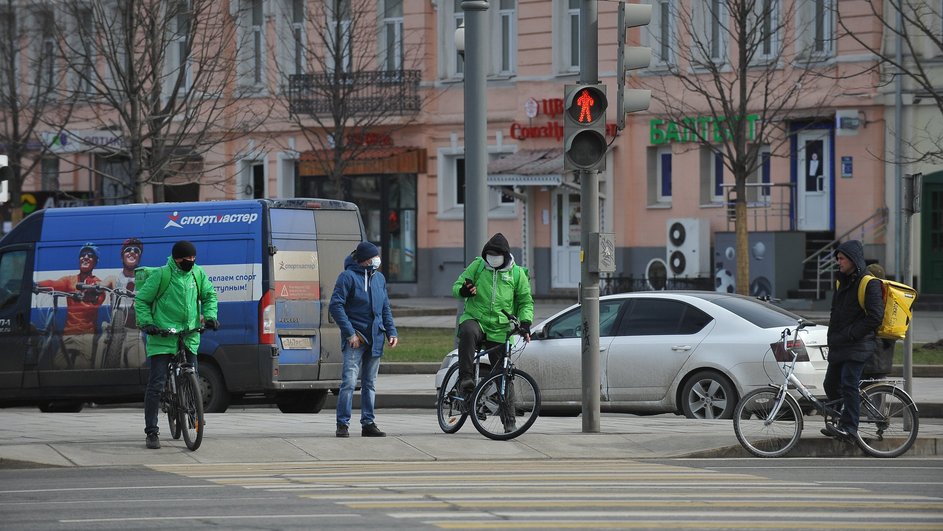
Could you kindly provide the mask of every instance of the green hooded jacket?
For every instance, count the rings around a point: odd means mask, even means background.
[[[208,319],[217,319],[217,296],[214,288],[206,274],[199,265],[194,265],[190,273],[180,269],[172,257],[168,257],[167,263],[164,267],[170,270],[170,281],[158,300],[154,300],[158,294],[162,274],[158,272],[149,276],[147,280],[137,291],[134,304],[138,326],[142,328],[149,325],[154,325],[161,329],[173,328],[181,330],[198,328],[201,324],[200,305],[202,309],[202,317]],[[148,335],[146,343],[147,356],[176,353],[176,336]],[[187,348],[194,353],[198,352],[201,337],[197,332],[187,335],[186,342]]]
[[[459,324],[469,319],[476,319],[488,341],[503,343],[509,331],[509,320],[501,311],[502,309],[515,316],[522,322],[533,323],[534,307],[528,276],[521,267],[515,264],[506,240],[499,232],[485,246],[481,256],[476,257],[453,284],[452,295],[465,300],[464,311],[460,317]],[[482,256],[490,251],[505,255],[505,262],[503,266],[496,269],[487,264]],[[466,279],[471,280],[477,289],[477,295],[466,298],[461,296],[460,291]]]

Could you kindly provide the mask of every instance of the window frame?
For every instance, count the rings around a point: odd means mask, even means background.
[[[491,34],[487,51],[488,63],[486,67],[487,76],[491,78],[498,77],[508,78],[517,74],[518,24],[519,0],[514,0],[513,8],[501,8],[500,0],[493,0],[491,9],[487,11],[487,22]],[[440,5],[438,20],[439,28],[449,28],[438,33],[438,44],[440,53],[438,78],[447,81],[459,81],[465,77],[464,59],[458,52],[454,40],[455,31],[465,22],[465,15],[461,8],[462,0],[444,0]],[[501,29],[506,21],[508,29],[508,46],[505,50]],[[503,68],[505,59],[510,69]]]
[[[291,72],[296,75],[301,75],[305,73],[307,68],[305,55],[305,51],[307,40],[307,34],[305,26],[307,19],[307,12],[305,0],[291,0],[290,27],[291,41],[289,49]]]
[[[647,44],[651,49],[652,53],[650,70],[666,70],[677,64],[675,47],[677,43],[677,18],[671,6],[671,0],[648,0],[652,7],[652,14],[651,21],[644,33]],[[664,36],[667,30],[668,36]]]
[[[464,146],[455,146],[447,148],[439,148],[437,156],[438,219],[464,219],[464,195],[459,203],[458,160],[465,160]],[[506,202],[502,200],[503,188],[499,187],[488,186],[488,217],[495,219],[508,219],[517,217],[517,200]],[[512,153],[516,147],[504,145],[493,145],[488,147],[489,159],[503,154]]]
[[[170,39],[171,50],[168,54],[169,72],[167,79],[167,96],[176,84],[177,72],[183,69],[184,81],[180,89],[181,93],[186,94],[192,89],[193,83],[192,60],[192,42],[190,38],[190,24],[192,24],[192,15],[190,11],[192,7],[189,0],[175,0],[176,11],[171,22],[172,30]],[[185,32],[181,32],[181,20],[188,24]]]
[[[757,0],[752,15],[752,19],[758,28],[762,23],[768,23],[768,28],[760,28],[760,40],[756,44],[756,52],[752,58],[751,64],[757,65],[762,64],[767,64],[777,60],[780,46],[779,21],[781,16],[780,9],[781,4],[779,0]],[[765,50],[767,38],[769,41],[768,46],[769,50]],[[768,14],[768,17],[760,17],[764,14]],[[763,7],[769,5],[768,10]]]
[[[404,70],[404,0],[396,0],[399,6],[398,15],[389,16],[390,7],[388,3],[395,0],[382,0],[377,4],[380,10],[379,33],[380,69],[389,72],[398,72]],[[394,51],[393,55],[390,54],[391,34]]]
[[[491,70],[497,75],[507,76],[515,74],[517,70],[516,58],[517,54],[517,12],[518,0],[496,0],[497,5],[496,14],[496,23],[491,26],[497,28],[501,34],[496,38],[491,38],[496,46],[494,50],[494,66]],[[513,7],[507,8],[500,5],[505,1],[513,3]]]
[[[672,200],[672,178],[673,156],[672,150],[670,146],[664,146],[655,149],[656,160],[655,167],[655,202],[658,204],[671,204]],[[668,163],[666,171],[665,166],[666,159]]]

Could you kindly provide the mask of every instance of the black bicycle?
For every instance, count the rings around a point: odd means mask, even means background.
[[[186,336],[192,333],[202,333],[206,329],[202,326],[196,329],[179,331],[173,328],[162,330],[158,333],[163,336],[175,335],[177,339],[177,350],[168,366],[168,376],[161,399],[161,410],[167,413],[170,432],[173,439],[179,439],[182,434],[187,447],[192,451],[197,450],[202,442],[205,424],[203,402],[198,379],[196,367],[189,361],[185,341]]]
[[[520,355],[527,342],[512,343],[511,338],[521,332],[519,318],[504,311],[512,326],[503,344],[486,349],[479,348],[475,355],[474,372],[476,387],[468,397],[459,388],[459,364],[455,364],[447,371],[437,395],[437,415],[440,428],[446,433],[452,434],[460,429],[473,410],[472,422],[482,435],[495,440],[509,440],[526,432],[534,423],[539,415],[540,405],[539,387],[530,375],[514,366],[512,358]],[[492,368],[488,376],[480,378],[481,358],[504,347],[504,354],[498,364]]]

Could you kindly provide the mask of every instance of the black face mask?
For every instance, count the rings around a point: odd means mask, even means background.
[[[188,272],[192,270],[193,266],[195,265],[195,261],[189,260],[183,260],[177,265],[179,266],[181,270]]]

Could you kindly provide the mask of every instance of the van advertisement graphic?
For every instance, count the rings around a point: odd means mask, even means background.
[[[161,266],[166,264],[174,241],[154,242],[132,236],[119,242],[99,242],[43,244],[37,246],[31,316],[33,331],[27,359],[42,369],[134,368],[143,366],[146,360],[144,339],[137,326],[133,305],[136,292],[134,269],[140,266]],[[216,290],[219,304],[219,319],[224,327],[214,334],[233,336],[249,332],[231,327],[227,330],[224,324],[240,322],[234,315],[245,312],[244,305],[255,307],[262,291],[262,263],[219,264],[214,262],[222,259],[245,258],[248,240],[202,242],[196,241],[197,260]]]
[[[274,256],[274,277],[276,298],[285,299],[318,300],[320,296],[320,289],[318,259],[318,254],[314,251],[280,251]]]

